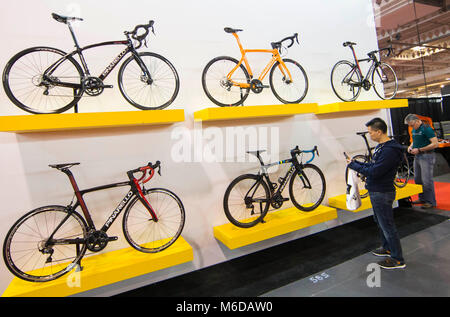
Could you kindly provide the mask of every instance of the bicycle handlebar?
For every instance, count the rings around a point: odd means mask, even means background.
[[[294,33],[294,35],[289,37],[287,37],[277,42],[272,42],[271,45],[273,49],[277,49],[281,48],[282,44],[282,42],[289,40],[290,40],[290,42],[287,47],[289,48],[294,44],[294,40],[296,40],[297,44],[299,44],[298,35],[298,33]]]
[[[393,49],[390,45],[390,47],[388,47],[377,50],[372,51],[368,53],[369,58],[370,57],[373,57],[375,53],[381,53],[381,52],[386,50],[389,52],[386,55],[386,57],[388,57],[393,53]]]
[[[149,34],[149,30],[151,29],[153,34],[155,34],[153,24],[154,26],[154,20],[150,20],[148,24],[141,24],[136,26],[133,30],[134,31],[125,31],[124,34],[127,35],[131,35],[131,37],[139,42],[139,44],[140,45],[136,46],[136,50],[142,46],[142,41],[144,41],[144,44],[147,48],[146,38]],[[139,34],[140,29],[143,29],[143,33]]]
[[[158,174],[161,175],[161,166],[160,161],[156,161],[155,165],[150,162],[146,166],[140,167],[139,168],[128,171],[127,174],[130,180],[132,181],[135,179],[140,182],[145,183],[149,181],[154,175],[155,170],[158,169]],[[138,172],[142,172],[141,178],[137,179],[134,176],[134,174]],[[150,173],[148,177],[146,178],[148,169],[149,171],[150,169]]]
[[[388,52],[386,56],[387,56],[387,57],[391,55],[391,53],[395,52],[394,51],[392,47],[393,46],[388,46],[390,47],[383,48],[377,51],[381,53],[381,51],[387,50]]]
[[[312,153],[314,155],[315,152],[318,156],[320,156],[318,150],[317,146],[314,146],[314,148],[310,150],[300,150],[297,145],[295,148],[290,151],[291,152],[291,156],[294,157],[302,153]]]

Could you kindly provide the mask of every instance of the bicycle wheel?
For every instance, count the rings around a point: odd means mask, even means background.
[[[250,84],[250,77],[246,69],[242,64],[238,67],[239,61],[231,57],[225,56],[221,56],[215,58],[209,62],[205,67],[202,74],[202,84],[204,92],[211,101],[217,105],[222,107],[231,106],[237,106],[243,103],[248,96],[250,91],[250,86],[247,88],[241,88],[236,84]],[[236,69],[230,78],[228,78],[228,74],[237,67]]]
[[[72,57],[68,57],[61,61],[55,69],[47,74],[44,72],[50,67],[64,57],[66,53],[56,48],[44,47],[34,47],[22,51],[18,53],[9,60],[4,70],[2,79],[4,88],[8,97],[15,105],[23,110],[33,114],[54,113],[60,113],[65,111],[77,104],[81,97],[83,72],[81,67]]]
[[[283,59],[284,62],[293,80],[289,80],[289,76],[279,62],[275,63],[270,72],[269,79],[271,90],[277,99],[284,103],[300,103],[305,97],[308,90],[308,79],[305,71],[300,64],[293,60],[289,59]]]
[[[180,84],[177,72],[173,65],[163,56],[149,52],[140,52],[138,54],[141,60],[149,71],[151,78],[146,76],[134,56],[131,56],[124,61],[119,70],[118,77],[119,88],[123,97],[132,105],[137,108],[143,110],[150,110],[163,109],[170,105],[175,99],[178,93]]]
[[[22,217],[13,225],[6,236],[3,247],[3,253],[4,261],[9,270],[16,276],[24,280],[35,282],[44,282],[56,279],[74,268],[78,261],[83,257],[87,247],[84,243],[79,245],[78,252],[76,244],[57,244],[51,243],[47,246],[45,246],[54,230],[62,223],[61,227],[57,230],[51,239],[79,239],[83,242],[87,234],[87,226],[84,220],[76,211],[69,214],[67,208],[63,206],[45,206],[33,210]]]
[[[408,159],[406,153],[402,153],[402,160],[397,170],[397,172],[396,176],[394,180],[394,185],[399,188],[402,188],[406,186],[408,182],[410,175],[410,167]]]
[[[316,166],[312,164],[304,164],[300,174],[296,173],[291,177],[289,185],[289,192],[293,205],[297,208],[303,211],[311,211],[317,208],[323,200],[326,190],[326,185],[325,178],[321,170]]]
[[[353,101],[357,99],[361,91],[361,75],[356,65],[344,60],[345,61],[340,61],[334,65],[331,74],[331,85],[333,90],[337,97],[343,101]]]
[[[366,182],[366,178],[363,174],[357,173],[358,179],[358,187],[360,194],[360,198],[364,198],[368,196],[368,192],[365,186]],[[352,160],[355,160],[362,163],[366,163],[369,161],[368,160],[367,156],[363,155],[357,155],[353,157],[352,156]],[[348,176],[349,170],[348,166],[346,167],[345,176],[345,182],[347,183]]]
[[[185,221],[185,212],[184,207],[180,199],[172,192],[166,189],[160,188],[152,188],[144,192],[145,197],[157,215],[157,221],[154,220],[148,210],[142,204],[137,197],[134,197],[124,214],[123,221],[123,232],[126,239],[130,245],[139,251],[147,253],[154,253],[159,252],[167,248],[177,240],[183,229]]]
[[[259,176],[251,174],[246,174],[238,177],[232,181],[226,190],[224,197],[224,211],[227,218],[231,223],[238,227],[245,228],[249,228],[262,221],[268,210],[270,205],[270,192],[268,186]]]
[[[382,99],[390,99],[394,98],[397,92],[398,88],[398,81],[395,72],[391,66],[385,63],[380,63],[374,70],[372,74],[372,84],[375,91],[378,96]]]

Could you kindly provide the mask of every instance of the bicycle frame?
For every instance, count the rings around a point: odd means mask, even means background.
[[[282,59],[279,53],[278,49],[244,49],[237,34],[236,33],[232,33],[236,40],[240,50],[241,54],[241,58],[238,64],[228,73],[227,78],[235,86],[242,88],[250,88],[250,84],[246,83],[239,83],[232,81],[231,77],[235,71],[239,68],[243,62],[249,74],[250,78],[254,79],[253,78],[253,73],[251,69],[250,65],[246,56],[247,53],[272,53],[272,58],[263,70],[257,79],[262,82],[270,70],[276,62],[279,62],[280,64],[279,68],[285,77],[289,77],[290,81],[292,81],[292,77],[288,69]]]
[[[380,63],[374,54],[370,57],[365,59],[357,59],[354,48],[351,45],[351,50],[353,55],[356,66],[356,67],[353,68],[349,74],[353,74],[354,71],[359,71],[360,76],[362,78],[362,81],[355,84],[364,87],[363,83],[368,80],[368,79],[374,70]],[[365,62],[365,61],[369,62],[372,61],[372,63],[367,73],[363,78],[363,74],[360,66],[359,62]],[[351,78],[351,76],[348,77]]]
[[[266,183],[268,184],[271,191],[272,197],[274,197],[280,194],[284,191],[285,187],[295,171],[297,170],[298,174],[301,175],[301,179],[303,183],[306,188],[311,188],[311,185],[307,177],[301,172],[304,164],[295,158],[295,162],[293,158],[292,158],[272,163],[265,165],[259,155],[258,156],[261,166],[261,171],[257,174],[261,176],[258,180],[258,184],[260,179],[265,178]],[[273,184],[270,179],[267,171],[270,167],[278,165],[286,164],[291,162],[291,166],[286,173],[284,177],[281,177],[282,181],[281,181],[277,191],[274,193],[275,188],[271,185]],[[311,153],[312,156],[305,164],[307,164],[314,160],[315,156],[314,150],[310,150],[301,152],[305,153]]]
[[[83,195],[92,192],[113,188],[125,186],[130,186],[131,188],[129,192],[125,196],[114,210],[100,230],[106,232],[135,195],[147,209],[151,215],[153,220],[156,222],[157,218],[156,214],[148,201],[146,200],[140,187],[135,181],[129,180],[131,181],[121,182],[99,186],[83,190],[79,190],[77,183],[73,175],[69,169],[63,169],[62,171],[67,175],[74,190],[76,201],[73,205],[68,206],[69,210],[68,214],[55,229],[47,241],[47,243],[55,243],[53,236],[76,209],[78,207],[80,207],[88,225],[88,229],[91,231],[96,231],[96,228],[83,197]],[[57,241],[57,244],[67,244],[82,243],[77,239],[62,239]]]
[[[79,45],[73,30],[70,24],[68,24],[76,49],[61,58],[45,70],[44,77],[49,80],[55,85],[76,89],[82,88],[82,85],[73,83],[53,82],[50,77],[55,69],[68,58],[72,58],[76,55],[79,57],[85,76],[90,76],[90,72],[82,51],[102,46],[117,45],[125,45],[127,46],[106,68],[98,77],[103,81],[126,55],[131,52],[140,67],[146,76],[151,80],[150,72],[148,70],[146,66],[142,61],[133,45],[132,41],[127,34],[127,40],[111,41],[103,42],[90,45],[81,48]]]

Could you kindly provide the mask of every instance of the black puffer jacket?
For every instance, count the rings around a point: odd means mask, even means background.
[[[375,147],[372,161],[368,163],[364,163],[353,161],[348,165],[348,167],[366,176],[366,189],[370,192],[391,192],[395,191],[394,182],[397,170],[402,158],[403,149],[401,145],[393,139],[384,143],[380,143]]]

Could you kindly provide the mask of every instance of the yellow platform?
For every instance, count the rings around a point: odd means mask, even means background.
[[[194,112],[194,121],[209,121],[228,120],[252,118],[272,117],[283,116],[293,116],[298,114],[313,113],[317,111],[317,103],[303,104],[288,104],[274,105],[252,106],[222,107],[208,108]]]
[[[230,249],[234,249],[278,236],[284,234],[331,220],[337,218],[337,209],[324,206],[320,206],[312,212],[303,212],[294,207],[268,213],[264,219],[266,223],[260,223],[253,227],[249,228],[240,228],[228,223],[213,228],[215,238],[221,242]]]
[[[404,188],[396,188],[396,195],[395,200],[397,200],[412,196],[423,192],[422,185],[411,184],[407,184]],[[337,208],[337,209],[348,210],[346,206],[346,194],[333,197],[329,198],[328,202],[330,206]],[[349,210],[353,212],[358,212],[364,210],[372,208],[369,197],[365,197],[367,198],[362,199],[362,203],[361,207],[356,210]]]
[[[174,110],[157,110],[135,111],[111,112],[49,114],[9,116],[0,116],[0,132],[12,132],[19,133],[34,132],[53,131],[116,127],[135,126],[154,125],[169,124],[185,120],[184,109],[176,109]]]
[[[15,277],[2,296],[5,297],[61,297],[71,295],[90,290],[124,280],[173,266],[194,260],[193,259],[193,251],[191,246],[180,236],[175,243],[164,251],[157,253],[143,253],[136,250],[131,247],[102,254],[94,255],[82,259],[81,264],[84,269],[80,272],[72,271],[53,281],[40,283],[25,281]]]
[[[369,110],[391,108],[399,108],[408,107],[408,99],[393,99],[391,100],[380,100],[366,101],[344,102],[340,102],[318,106],[318,111],[317,109],[316,114],[324,114],[338,112],[354,111]]]

